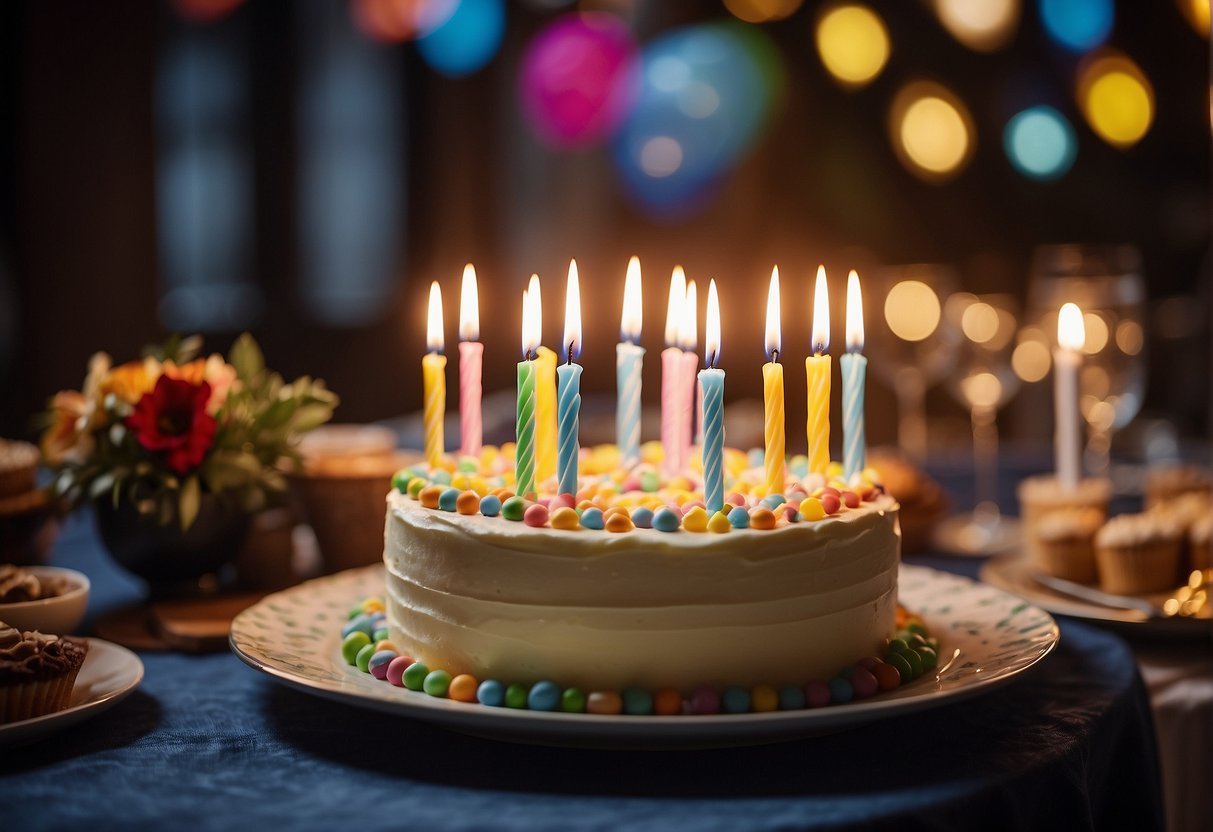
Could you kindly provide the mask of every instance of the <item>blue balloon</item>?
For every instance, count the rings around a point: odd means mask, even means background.
[[[678,213],[693,209],[730,168],[738,162],[759,137],[782,87],[778,54],[768,38],[755,29],[733,24],[703,24],[675,31],[655,40],[643,50],[640,69],[640,89],[634,106],[612,144],[614,162],[629,190],[645,205],[661,213]]]
[[[1077,151],[1076,135],[1070,123],[1056,110],[1049,106],[1041,105],[1021,111],[1008,122],[1004,132],[1004,148],[1013,166],[1021,173],[1031,178],[1042,180],[1056,179],[1066,173],[1074,163]]]
[[[1050,37],[1063,47],[1072,52],[1085,52],[1102,44],[1110,34],[1114,20],[1113,0],[1039,0],[1039,10],[1043,25]]]
[[[503,0],[459,0],[451,16],[435,29],[417,40],[417,48],[423,58],[433,69],[447,76],[457,77],[471,74],[486,65],[499,51],[504,33],[505,13]]]

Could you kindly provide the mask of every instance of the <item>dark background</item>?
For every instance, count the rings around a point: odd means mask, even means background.
[[[809,1],[788,20],[762,26],[781,50],[785,92],[763,137],[696,214],[675,221],[650,217],[623,192],[602,149],[560,154],[544,148],[521,122],[513,86],[522,47],[557,12],[510,2],[504,47],[487,68],[466,78],[445,78],[426,67],[410,44],[380,45],[400,100],[398,163],[391,174],[402,206],[393,229],[390,292],[358,321],[324,322],[302,298],[299,215],[300,78],[310,62],[299,37],[305,3],[249,0],[216,23],[186,23],[174,7],[156,2],[30,0],[0,4],[0,104],[7,124],[0,147],[0,434],[32,437],[34,415],[57,389],[80,386],[90,353],[103,348],[121,362],[169,331],[158,313],[166,282],[158,246],[157,171],[165,133],[157,118],[156,85],[167,56],[187,38],[213,39],[238,51],[245,105],[235,126],[249,161],[251,204],[243,275],[260,298],[247,319],[273,367],[289,377],[304,373],[323,377],[342,397],[338,421],[371,421],[418,409],[426,291],[434,278],[445,290],[448,353],[454,355],[459,276],[464,262],[473,260],[480,275],[486,390],[510,388],[518,348],[519,294],[532,270],[545,279],[545,343],[559,338],[566,261],[578,258],[586,320],[584,389],[610,393],[625,261],[637,253],[645,266],[646,389],[657,391],[668,272],[678,262],[702,285],[715,276],[721,289],[729,399],[760,395],[765,286],[772,262],[783,272],[789,425],[803,423],[804,375],[793,370],[807,350],[812,275],[822,261],[833,281],[835,343],[841,345],[845,269],[900,262],[945,261],[959,266],[966,288],[1024,293],[1032,247],[1045,242],[1125,242],[1141,247],[1148,290],[1150,378],[1144,416],[1168,417],[1185,437],[1209,435],[1209,46],[1171,3],[1120,2],[1110,44],[1130,54],[1154,85],[1157,115],[1148,135],[1128,151],[1107,146],[1086,126],[1069,92],[1076,59],[1050,45],[1029,2],[1011,46],[994,54],[971,53],[939,26],[924,3],[874,3],[888,23],[894,54],[880,77],[863,91],[846,92],[831,82],[812,45],[812,24],[821,4]],[[905,80],[920,76],[940,79],[966,100],[977,128],[977,152],[966,171],[945,185],[925,184],[907,173],[890,149],[886,126],[888,102]],[[1050,183],[1031,182],[1010,167],[1002,150],[1001,129],[1027,91],[1035,90],[1064,112],[1078,131],[1078,160],[1067,175]],[[684,23],[730,17],[719,2],[601,4],[623,10],[641,43]],[[1039,413],[1048,391],[1035,384],[1003,418],[1012,436],[1045,441]],[[895,425],[890,392],[875,380],[869,384],[869,432],[874,442],[891,441]],[[930,402],[946,436],[965,419],[959,407],[937,390]],[[208,348],[225,351],[240,326],[207,331]],[[326,26],[352,26],[339,1]],[[789,430],[789,450],[804,446],[799,431]]]

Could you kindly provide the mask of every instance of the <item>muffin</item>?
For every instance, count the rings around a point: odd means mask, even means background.
[[[1155,511],[1139,514],[1120,515],[1110,520],[1095,534],[1095,551],[1101,589],[1112,594],[1131,595],[1158,592],[1174,589],[1180,581],[1182,529],[1170,518]]]
[[[1179,526],[1181,534],[1181,563],[1185,569],[1204,568],[1195,564],[1199,561],[1207,566],[1207,557],[1204,553],[1194,550],[1204,542],[1207,546],[1208,536],[1203,533],[1193,536],[1193,530],[1199,525],[1208,523],[1213,516],[1213,498],[1207,492],[1189,491],[1170,496],[1163,502],[1157,503],[1149,510],[1169,519]]]
[[[1066,489],[1054,475],[1042,475],[1028,478],[1020,483],[1017,490],[1026,550],[1031,561],[1044,571],[1049,571],[1042,565],[1050,561],[1049,556],[1042,551],[1038,530],[1040,522],[1051,513],[1087,509],[1096,512],[1101,522],[1105,519],[1112,492],[1111,481],[1103,478],[1091,478],[1080,480],[1076,488],[1072,490]]]
[[[1213,497],[1213,475],[1201,468],[1194,466],[1173,465],[1151,469],[1146,475],[1144,488],[1145,492],[1145,505],[1147,510],[1164,506],[1179,495],[1192,494],[1204,495],[1206,499]]]
[[[1087,584],[1095,584],[1098,576],[1093,539],[1105,520],[1103,513],[1098,509],[1087,507],[1083,508],[1066,508],[1047,514],[1039,520],[1036,526],[1036,544],[1033,565],[1036,570],[1066,580]]]
[[[88,651],[88,641],[34,632],[21,632],[0,621],[0,724],[33,718],[65,709],[69,705],[71,692]]]
[[[40,457],[37,447],[27,442],[0,439],[0,499],[15,497],[26,494],[34,490],[36,486],[36,472]]]

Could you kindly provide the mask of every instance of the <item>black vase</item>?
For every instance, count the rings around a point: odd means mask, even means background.
[[[167,524],[161,525],[154,514],[142,514],[128,501],[123,500],[116,506],[108,499],[96,500],[94,506],[100,537],[114,561],[128,571],[147,582],[153,596],[196,595],[218,584],[215,578],[223,567],[235,560],[249,531],[251,517],[209,495],[203,495],[197,517],[188,530],[183,531],[175,512]]]

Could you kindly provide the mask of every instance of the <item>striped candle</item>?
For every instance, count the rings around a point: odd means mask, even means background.
[[[479,340],[478,293],[474,267],[469,263],[464,268],[461,293],[459,335],[460,375],[460,400],[461,454],[469,456],[480,456],[483,440],[482,413],[481,405],[483,345]]]
[[[524,292],[522,337],[523,359],[517,366],[516,444],[515,457],[515,489],[517,494],[526,496],[535,490],[535,465],[536,355],[539,337],[537,299],[532,300],[529,290]]]
[[[812,334],[812,355],[806,358],[807,392],[807,420],[806,427],[809,455],[809,472],[827,476],[830,462],[829,439],[829,408],[832,361],[827,353],[829,341],[829,318],[828,297],[824,267],[819,266],[816,279]]]
[[[638,257],[633,256],[629,261],[626,274],[621,324],[621,339],[616,348],[617,390],[616,441],[625,468],[637,464],[640,459],[642,370],[645,350],[638,345],[642,327],[642,312],[641,273]]]
[[[866,464],[865,411],[865,380],[867,360],[862,353],[864,342],[863,309],[859,280],[856,272],[852,270],[848,277],[846,312],[846,353],[840,357],[843,389],[844,452],[843,457],[844,476],[848,481],[856,474],[862,471]]]
[[[715,366],[719,358],[720,342],[719,306],[714,279],[709,285],[705,339],[705,355],[708,367],[698,373],[704,396],[704,437],[703,450],[705,506],[710,514],[720,511],[724,504],[723,460],[724,441],[723,396],[725,373]]]
[[[426,460],[431,467],[439,466],[444,452],[444,426],[446,393],[445,374],[446,358],[442,353],[444,346],[442,302],[440,287],[436,281],[431,283],[427,319],[427,353],[423,358],[423,383],[424,397],[423,412],[424,444]]]
[[[565,328],[562,343],[566,363],[557,368],[558,384],[557,404],[558,432],[557,465],[558,493],[575,495],[578,489],[579,415],[581,400],[579,389],[582,366],[574,362],[580,355],[582,341],[579,286],[577,268],[574,260],[570,262],[566,295]]]

